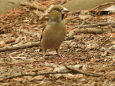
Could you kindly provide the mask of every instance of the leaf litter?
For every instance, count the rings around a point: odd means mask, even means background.
[[[115,83],[115,49],[115,28],[114,24],[108,24],[103,26],[91,27],[93,29],[99,29],[106,30],[106,31],[102,33],[98,33],[82,32],[80,33],[78,32],[74,34],[72,32],[72,38],[68,38],[68,35],[63,43],[60,48],[60,52],[63,56],[63,58],[57,57],[52,50],[49,50],[49,52],[54,53],[45,57],[47,58],[42,58],[42,53],[43,52],[39,51],[40,47],[40,45],[29,48],[20,49],[1,52],[0,53],[0,85],[4,86],[5,85],[9,85],[13,86],[15,84],[19,86],[29,86],[44,86],[48,85],[53,86],[61,85],[70,86],[74,85],[77,86],[93,86],[97,85],[100,86],[104,86],[108,84],[109,86],[113,86]],[[47,19],[39,20],[43,11],[34,9],[31,9],[27,6],[21,6],[19,9],[13,10],[4,15],[0,15],[0,48],[4,48],[7,46],[19,46],[29,42],[38,42],[42,31],[45,27],[46,25]],[[67,14],[65,18],[67,26],[67,34],[71,31],[77,29],[85,29],[85,27],[80,28],[75,26],[91,24],[89,25],[96,24],[102,22],[115,22],[115,15],[114,13],[110,14],[105,14],[101,15],[95,14],[95,16],[87,13],[91,12],[89,11],[85,11],[83,12],[70,12]],[[82,70],[87,72],[96,73],[102,74],[104,76],[96,77],[92,76],[83,74],[75,73],[68,71],[65,66],[73,66],[71,71],[74,69],[77,69]],[[38,2],[36,3],[42,6],[47,8],[47,7],[52,4],[52,1],[48,0],[46,1]],[[57,4],[62,2],[59,0],[57,0],[53,2],[53,4]],[[10,42],[6,42],[6,39],[12,39],[15,41]],[[57,73],[57,69],[60,74],[56,74]],[[61,73],[61,72],[65,72],[65,74],[61,74]]]

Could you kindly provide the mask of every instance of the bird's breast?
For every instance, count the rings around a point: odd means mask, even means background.
[[[42,42],[43,46],[47,48],[54,48],[59,47],[63,40],[64,40],[66,33],[66,27],[62,25],[50,25],[52,26],[48,26],[44,32]]]
[[[52,30],[48,32],[51,33],[49,35],[49,39],[53,41],[60,41],[64,39],[65,37],[66,32],[66,28],[62,26],[52,26]]]

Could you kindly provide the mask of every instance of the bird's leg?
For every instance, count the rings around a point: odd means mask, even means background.
[[[57,54],[56,55],[60,56],[59,53],[59,49],[55,49]]]
[[[45,58],[46,52],[46,50],[43,50],[43,58]]]
[[[56,55],[60,57],[64,57],[63,56],[59,54],[59,48],[57,49],[55,49],[57,54]]]

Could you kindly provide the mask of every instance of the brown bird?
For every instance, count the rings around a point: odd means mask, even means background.
[[[47,25],[42,34],[41,43],[41,48],[43,51],[43,57],[45,57],[47,49],[55,49],[57,53],[58,56],[60,56],[58,51],[61,44],[65,38],[66,34],[66,27],[65,23],[63,19],[64,17],[64,13],[68,11],[67,9],[60,5],[54,5],[50,6],[50,7],[47,11],[46,13],[48,14],[48,21]]]

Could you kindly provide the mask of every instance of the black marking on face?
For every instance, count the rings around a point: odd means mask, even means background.
[[[64,14],[62,12],[62,19],[61,17],[62,21],[64,18]]]
[[[55,10],[61,13],[62,13],[62,10],[58,8],[55,8]]]
[[[55,10],[61,13],[61,17],[62,21],[64,18],[64,12],[63,14],[62,9],[58,8],[55,8]]]

